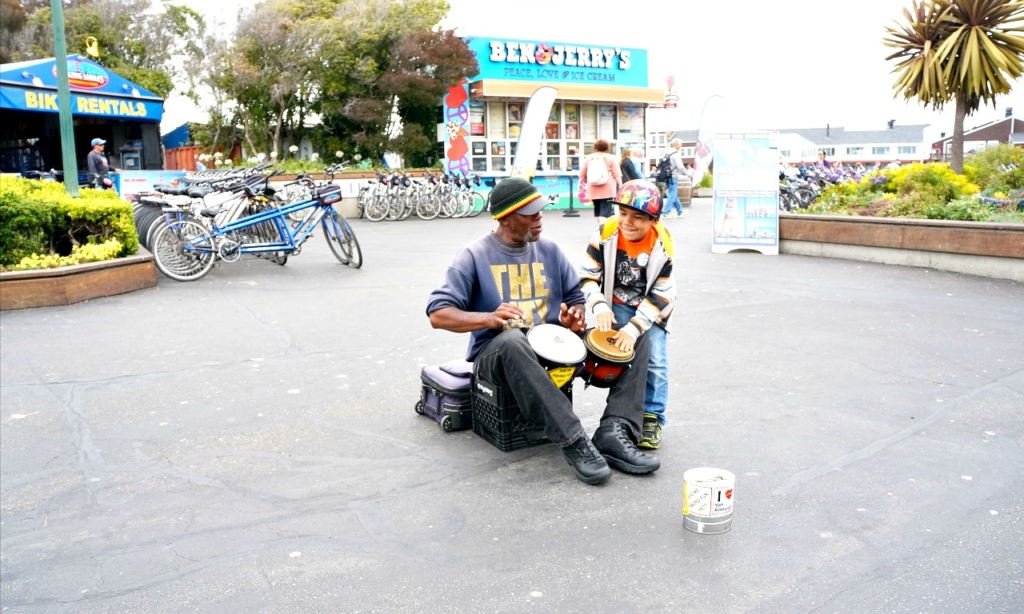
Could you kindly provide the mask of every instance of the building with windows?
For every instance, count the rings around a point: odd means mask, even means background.
[[[846,130],[841,127],[834,128],[782,129],[777,131],[780,136],[791,135],[801,138],[787,147],[785,140],[780,138],[779,148],[781,157],[788,163],[795,165],[816,162],[818,150],[823,150],[828,160],[848,164],[878,165],[883,166],[894,161],[904,163],[926,161],[929,157],[930,151],[923,134],[928,124],[901,126],[890,123],[889,128],[881,130]]]
[[[1008,109],[1006,118],[988,123],[965,131],[963,140],[964,152],[966,154],[972,151],[982,151],[988,147],[996,144],[1007,143],[1020,145],[1024,143],[1024,121],[1016,120],[1012,115],[1012,109]],[[952,152],[952,137],[943,135],[941,139],[931,144],[931,160],[949,160]]]
[[[926,125],[894,126],[884,130],[847,130],[828,126],[821,128],[767,130],[774,134],[774,142],[783,160],[790,165],[810,164],[817,161],[817,152],[823,149],[828,160],[847,164],[878,165],[883,166],[893,161],[904,163],[928,160],[930,150],[924,139]],[[683,142],[682,151],[684,162],[692,164],[697,140],[698,130],[677,130],[662,132],[653,132],[648,135],[647,156],[652,161],[657,161],[665,153],[672,138],[680,138]]]
[[[502,177],[510,174],[528,99],[538,87],[549,85],[558,88],[558,97],[545,123],[537,172],[539,176],[573,176],[578,172],[582,157],[592,152],[597,139],[610,140],[616,153],[624,147],[647,144],[647,108],[664,104],[665,90],[648,87],[647,51],[642,49],[479,37],[466,40],[479,62],[480,74],[472,82],[451,88],[443,98],[441,122],[438,126],[438,142],[442,145],[445,170],[457,174],[473,173],[485,177]]]

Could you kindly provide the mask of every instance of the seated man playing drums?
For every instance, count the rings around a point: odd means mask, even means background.
[[[641,338],[635,347],[635,364],[610,388],[603,416],[592,440],[588,439],[569,399],[556,387],[520,328],[545,323],[559,325],[578,333],[584,330],[584,297],[579,288],[579,277],[563,251],[552,241],[541,238],[543,210],[547,203],[538,190],[525,179],[514,177],[502,180],[490,194],[490,212],[499,225],[496,231],[462,248],[447,271],[444,284],[430,295],[426,311],[434,328],[471,333],[466,359],[474,362],[476,376],[510,390],[525,418],[544,426],[546,436],[561,447],[566,460],[580,480],[588,484],[600,484],[610,477],[609,465],[627,473],[647,474],[660,468],[660,460],[637,449],[642,420],[648,351],[646,339]]]

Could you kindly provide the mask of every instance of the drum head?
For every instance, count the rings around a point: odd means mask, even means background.
[[[568,365],[581,363],[585,360],[587,353],[586,346],[576,334],[561,326],[552,324],[544,324],[532,327],[527,334],[528,341],[533,350],[542,358],[553,363]]]
[[[614,338],[617,331],[612,330],[605,332],[601,332],[598,328],[593,328],[588,331],[585,336],[586,346],[596,355],[610,362],[621,363],[627,363],[631,361],[634,354],[633,350],[623,351],[615,347],[614,342]]]

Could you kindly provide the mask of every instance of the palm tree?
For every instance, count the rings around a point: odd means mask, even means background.
[[[893,89],[907,99],[916,98],[925,105],[938,110],[951,100],[956,104],[952,147],[951,168],[961,174],[963,165],[963,127],[966,116],[978,110],[983,103],[995,103],[995,96],[1010,93],[1011,81],[1024,74],[1024,37],[1016,33],[1024,32],[1024,0],[913,0],[912,9],[902,11],[907,22],[886,28],[885,46],[897,49],[887,60],[899,60],[892,72],[899,74]]]

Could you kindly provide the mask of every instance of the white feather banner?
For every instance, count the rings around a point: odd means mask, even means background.
[[[533,176],[540,153],[541,142],[551,109],[557,96],[557,88],[544,86],[537,89],[528,101],[516,147],[511,176],[524,177],[528,179]]]

